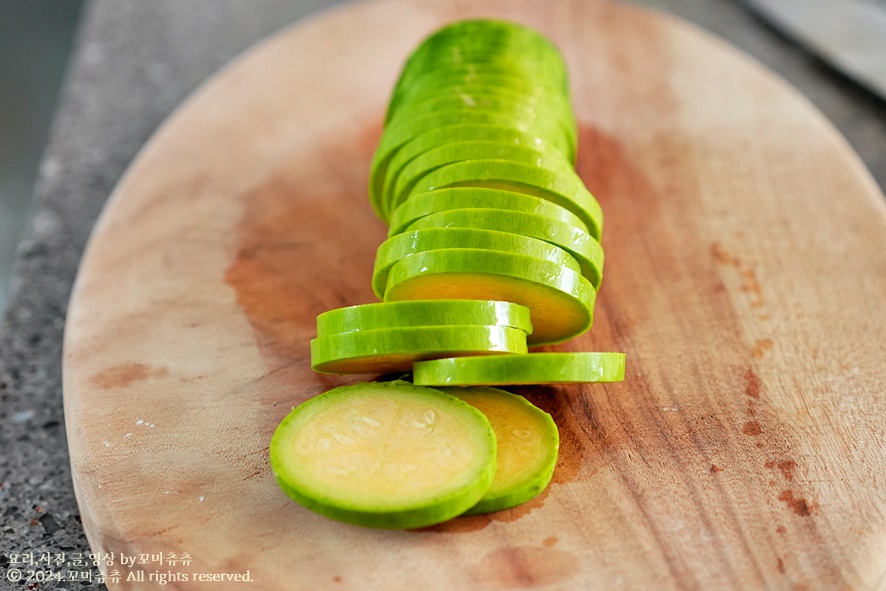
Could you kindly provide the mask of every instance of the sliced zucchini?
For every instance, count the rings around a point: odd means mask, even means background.
[[[283,491],[301,505],[326,517],[355,525],[393,529],[418,528],[442,522],[460,514],[477,503],[489,488],[494,476],[496,457],[495,435],[486,417],[470,405],[448,394],[400,381],[383,383],[366,383],[336,388],[311,399],[292,410],[277,427],[270,443],[270,464],[277,482]]]
[[[390,269],[400,260],[419,252],[444,249],[461,248],[482,249],[516,253],[552,262],[574,271],[581,271],[581,266],[572,254],[557,244],[535,237],[478,226],[474,228],[439,227],[409,231],[390,238],[381,245],[377,251],[372,279],[373,290],[379,298],[383,298]]]
[[[415,184],[425,175],[445,165],[466,160],[488,159],[505,160],[543,168],[564,174],[573,174],[573,168],[558,152],[552,156],[532,148],[485,141],[467,141],[448,143],[427,151],[418,156],[401,169],[390,194],[394,203],[402,203]]]
[[[523,306],[511,302],[472,300],[428,300],[421,301],[381,302],[344,307],[327,311],[316,316],[317,336],[322,337],[347,332],[418,326],[457,325],[471,324],[504,326],[521,330],[528,334],[532,332],[529,310]]]
[[[403,235],[411,235],[412,231],[421,229],[444,228],[450,230],[461,228],[483,228],[512,233],[545,241],[566,251],[580,264],[580,270],[597,290],[601,284],[604,258],[603,251],[599,242],[581,228],[535,214],[486,208],[448,210],[425,216],[411,224]]]
[[[393,91],[394,97],[408,92],[435,78],[459,76],[468,82],[477,82],[476,78],[490,73],[528,80],[537,80],[547,90],[553,94],[568,96],[569,88],[568,74],[561,57],[555,52],[533,55],[508,53],[506,48],[485,41],[476,56],[464,55],[468,45],[464,43],[453,49],[462,55],[444,55],[428,56],[424,61],[424,68],[420,70],[406,66],[402,72]],[[395,115],[399,101],[392,101],[389,116]],[[527,93],[536,91],[537,89],[520,86]],[[469,80],[472,75],[476,80]]]
[[[537,407],[521,396],[491,387],[443,387],[438,389],[459,398],[481,411],[489,421],[496,436],[497,444],[497,456],[495,476],[489,489],[480,501],[464,514],[474,515],[512,508],[530,500],[542,492],[550,483],[557,462],[559,449],[559,432],[551,416]]]
[[[472,299],[513,301],[529,308],[534,332],[529,338],[529,344],[536,345],[559,343],[589,330],[592,323],[596,293],[590,282],[577,272],[551,262],[519,254],[475,249],[444,249],[417,253],[400,260],[390,269],[385,295],[385,301],[423,299]]]
[[[526,193],[549,200],[570,210],[582,220],[593,237],[600,241],[603,225],[603,213],[596,199],[587,189],[576,173],[564,174],[518,163],[501,160],[489,159],[460,162],[442,166],[424,177],[414,186],[410,195],[441,188],[454,187],[484,187],[508,190]],[[389,210],[392,211],[400,204],[395,202]]]
[[[548,200],[518,192],[480,187],[456,187],[429,191],[412,195],[391,214],[389,236],[399,234],[415,221],[425,216],[444,211],[477,208],[517,211],[539,215],[587,231],[587,227],[577,216],[567,209]]]
[[[373,157],[370,167],[369,189],[371,202],[378,213],[387,214],[379,204],[381,199],[389,163],[400,147],[413,138],[432,129],[449,125],[478,124],[513,127],[524,132],[535,134],[568,153],[568,143],[563,137],[562,131],[556,127],[556,122],[545,119],[534,118],[534,113],[523,113],[458,110],[453,109],[402,120],[385,129]]]
[[[441,72],[437,75],[419,77],[408,86],[396,88],[391,98],[388,122],[393,121],[400,117],[402,111],[415,102],[432,94],[456,94],[480,87],[494,86],[518,93],[527,97],[540,98],[559,96],[566,96],[557,85],[551,85],[541,78],[522,75],[516,72],[508,72],[499,70],[481,71],[473,69],[467,72]]]
[[[523,330],[502,326],[468,325],[424,326],[381,329],[340,333],[311,339],[311,368],[319,373],[358,374],[401,372],[409,371],[415,361],[444,357],[509,353],[525,353],[527,349],[527,333]]]
[[[506,87],[478,84],[469,86],[459,85],[446,88],[443,94],[438,88],[418,89],[412,93],[408,102],[403,104],[396,115],[388,124],[408,113],[414,115],[421,112],[428,112],[457,107],[483,108],[492,102],[507,101],[525,104],[550,117],[559,119],[573,137],[577,134],[577,126],[573,110],[566,96],[558,94],[544,94],[528,93]]]
[[[415,384],[430,386],[515,385],[615,382],[624,380],[625,354],[605,352],[551,352],[501,356],[496,358],[467,357],[463,358],[447,358],[415,363],[413,367]]]
[[[466,141],[489,141],[531,148],[552,155],[558,155],[565,159],[565,154],[559,149],[542,139],[536,134],[522,131],[515,126],[507,126],[488,124],[474,124],[456,123],[435,128],[415,136],[399,148],[392,156],[387,166],[381,195],[386,202],[390,200],[400,171],[416,157],[428,150],[450,143]]]

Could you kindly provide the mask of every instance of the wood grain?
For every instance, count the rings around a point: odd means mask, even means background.
[[[80,270],[68,317],[65,353],[65,411],[76,491],[92,550],[122,554],[189,553],[190,565],[142,564],[124,570],[114,589],[201,589],[221,584],[194,582],[197,573],[249,573],[252,582],[223,586],[256,590],[367,589],[603,589],[883,589],[886,574],[886,204],[858,158],[816,110],[783,82],[714,38],[657,13],[596,1],[483,0],[478,2],[388,0],[349,6],[292,27],[257,47],[215,76],[157,132],[117,187],[98,225]],[[404,57],[429,31],[452,19],[480,15],[506,17],[538,27],[561,47],[568,61],[581,131],[578,170],[606,211],[606,275],[592,332],[557,348],[627,352],[627,378],[623,384],[518,389],[554,416],[561,430],[562,452],[553,483],[542,496],[520,508],[415,531],[374,531],[328,521],[290,502],[276,487],[266,459],[270,433],[291,407],[335,385],[357,381],[313,374],[308,361],[315,314],[337,306],[373,301],[370,280],[374,251],[386,234],[367,202],[365,185],[388,94]],[[169,571],[190,577],[161,586],[150,574]],[[128,572],[143,572],[146,582],[125,582]]]

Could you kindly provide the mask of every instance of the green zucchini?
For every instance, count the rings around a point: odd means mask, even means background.
[[[625,358],[624,353],[572,352],[550,352],[500,356],[496,358],[467,357],[463,358],[446,358],[423,362],[413,364],[414,383],[427,386],[515,385],[616,382],[624,380]]]
[[[481,412],[455,397],[433,389],[418,387],[402,381],[366,383],[336,388],[314,397],[292,410],[277,427],[270,443],[270,464],[277,483],[286,494],[303,506],[326,517],[355,525],[393,529],[419,528],[451,519],[472,507],[483,497],[493,480],[496,460],[496,439],[489,422]]]
[[[542,492],[550,482],[558,459],[559,443],[559,432],[551,416],[537,407],[521,396],[491,387],[443,387],[437,389],[457,397],[481,411],[489,421],[496,436],[497,444],[497,458],[495,476],[490,487],[481,500],[464,514],[474,515],[512,508],[532,499]]]
[[[474,141],[464,141],[444,144],[421,154],[404,166],[398,175],[393,190],[389,193],[394,203],[402,203],[416,183],[425,175],[445,165],[466,160],[487,159],[506,160],[543,168],[565,174],[573,173],[571,166],[558,152],[550,155],[532,148],[494,142]]]
[[[353,374],[386,373],[409,371],[415,361],[442,357],[512,353],[525,353],[527,349],[527,333],[522,330],[503,326],[467,324],[461,325],[397,327],[393,328],[346,332],[312,339],[310,343],[312,370],[322,373]]]
[[[445,125],[419,134],[413,137],[395,152],[388,163],[380,196],[384,197],[384,207],[390,201],[401,170],[414,159],[428,150],[451,143],[467,141],[487,141],[530,148],[566,159],[562,151],[539,137],[537,133],[529,133],[522,131],[513,125],[473,124],[457,123],[450,125]]]
[[[327,311],[318,315],[316,321],[317,337],[329,336],[333,334],[380,329],[425,326],[472,324],[481,325],[496,325],[519,329],[530,335],[532,328],[528,309],[512,302],[472,300],[429,300],[421,301],[382,302],[350,306]]]
[[[385,292],[385,301],[421,299],[472,299],[513,301],[529,308],[534,332],[528,339],[531,345],[553,344],[561,342],[585,332],[592,324],[596,292],[590,282],[578,272],[552,262],[514,253],[475,249],[443,249],[416,253],[402,259],[391,268]]]
[[[570,210],[582,220],[593,237],[600,241],[603,225],[603,213],[596,199],[586,188],[576,173],[566,174],[524,164],[502,160],[489,159],[459,162],[443,166],[428,174],[414,185],[410,195],[447,187],[485,187],[509,190],[526,193],[549,200]],[[389,209],[393,211],[400,203],[394,202]]]
[[[383,298],[390,269],[400,260],[419,252],[457,248],[483,249],[520,254],[551,262],[574,271],[581,271],[581,265],[571,253],[555,243],[531,236],[493,229],[454,227],[441,227],[408,231],[388,239],[378,248],[372,279],[373,290],[379,298]]]
[[[550,201],[524,193],[481,187],[455,187],[434,190],[412,195],[392,213],[390,221],[389,237],[402,232],[415,221],[425,216],[444,211],[480,208],[517,211],[534,214],[553,220],[565,223],[587,232],[587,227],[577,216],[567,209]]]
[[[579,227],[531,213],[485,208],[472,208],[443,211],[426,216],[412,223],[403,235],[410,235],[413,230],[443,228],[450,230],[469,228],[483,228],[512,233],[545,241],[566,251],[579,263],[582,274],[597,290],[601,283],[604,256],[602,248],[598,241]]]

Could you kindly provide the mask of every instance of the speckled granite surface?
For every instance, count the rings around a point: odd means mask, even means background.
[[[100,589],[95,568],[74,562],[77,555],[88,551],[71,485],[62,409],[61,354],[66,306],[79,261],[94,222],[118,178],[156,127],[193,89],[236,54],[277,29],[334,2],[278,0],[98,0],[87,5],[74,56],[37,187],[31,220],[20,247],[8,306],[0,326],[0,589]],[[859,90],[780,37],[734,3],[726,0],[649,0],[649,4],[695,22],[735,44],[781,74],[822,109],[859,152],[882,187],[886,184],[886,106],[879,100]],[[61,581],[26,581],[28,570],[60,573]],[[52,564],[11,564],[13,558],[40,557],[50,552]],[[17,582],[15,572],[25,575]]]

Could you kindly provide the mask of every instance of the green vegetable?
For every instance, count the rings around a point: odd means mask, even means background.
[[[570,137],[575,138],[577,130],[574,113],[567,97],[563,94],[546,92],[542,93],[532,92],[488,83],[485,79],[470,84],[460,83],[442,88],[430,85],[411,88],[409,100],[388,123],[402,117],[405,112],[412,116],[419,113],[455,107],[484,108],[496,101],[507,101],[524,104],[544,113],[544,116],[559,120]]]
[[[424,152],[412,160],[400,171],[391,194],[395,203],[402,203],[416,183],[427,174],[445,165],[466,160],[485,159],[494,159],[507,160],[569,174],[573,171],[560,154],[555,152],[550,154],[532,148],[487,141],[465,141],[444,144]]]
[[[378,206],[383,197],[382,193],[390,160],[403,145],[413,138],[432,129],[448,125],[485,124],[516,128],[521,131],[538,135],[555,146],[568,152],[567,147],[568,143],[555,123],[544,119],[530,119],[526,113],[475,111],[467,109],[453,109],[400,120],[385,129],[370,166],[370,201],[379,211],[386,212]]]
[[[482,249],[522,254],[538,259],[548,261],[574,271],[580,271],[581,267],[572,255],[557,244],[534,237],[492,229],[487,229],[480,226],[474,228],[441,227],[426,229],[418,229],[403,233],[388,239],[378,248],[372,280],[373,289],[380,298],[384,297],[388,276],[391,268],[399,261],[418,252],[457,248]]]
[[[407,59],[396,85],[393,98],[389,106],[389,118],[397,109],[397,90],[413,88],[418,80],[437,77],[447,72],[458,71],[494,66],[496,70],[556,88],[564,95],[568,94],[568,78],[564,61],[556,48],[550,41],[533,29],[511,22],[488,19],[475,19],[457,22],[443,27],[424,40]]]
[[[564,341],[586,331],[591,326],[596,293],[592,285],[580,273],[552,262],[514,253],[474,249],[444,249],[417,253],[402,259],[391,268],[385,292],[385,301],[421,299],[475,299],[513,301],[529,308],[534,332],[528,339],[531,345],[551,344]]]
[[[527,349],[527,335],[525,331],[508,327],[467,324],[461,325],[401,327],[340,333],[313,339],[310,344],[312,370],[323,373],[358,374],[404,372],[410,370],[414,361],[470,354],[477,355],[500,353],[525,353]]]
[[[624,353],[604,353],[582,352],[569,353],[551,352],[483,358],[478,357],[448,358],[415,363],[413,367],[415,384],[430,386],[443,386],[557,384],[607,382],[624,380],[625,358]]]
[[[566,158],[559,149],[534,134],[521,131],[515,127],[486,124],[456,124],[438,127],[416,135],[397,150],[388,163],[383,188],[379,197],[383,199],[385,207],[391,199],[396,182],[403,167],[428,150],[452,143],[471,141],[482,141],[531,148],[552,156],[557,153],[565,162]]]
[[[489,488],[494,476],[496,457],[495,436],[489,422],[482,413],[453,396],[431,389],[397,381],[385,383],[366,383],[336,388],[304,402],[285,417],[276,430],[270,443],[270,464],[279,486],[293,499],[310,510],[333,519],[357,525],[393,529],[418,528],[445,521],[462,513],[476,504]]]
[[[437,389],[457,397],[481,411],[489,421],[495,434],[497,442],[497,458],[495,476],[489,489],[477,505],[466,511],[467,515],[487,513],[517,506],[535,497],[545,489],[551,480],[558,459],[559,435],[557,427],[550,415],[538,408],[521,396],[491,387],[445,387]]]
[[[396,209],[391,216],[389,237],[402,232],[415,221],[425,216],[444,211],[459,209],[484,208],[517,211],[536,214],[549,219],[562,222],[582,230],[588,230],[583,222],[568,209],[544,199],[523,193],[479,187],[457,187],[429,191],[413,195]]]
[[[316,322],[318,338],[332,335],[332,334],[390,328],[466,324],[470,321],[478,325],[496,325],[519,329],[527,333],[532,333],[529,310],[522,306],[509,302],[473,300],[429,300],[420,301],[384,302],[351,306],[331,310],[318,315]]]
[[[581,273],[597,289],[602,281],[603,251],[598,241],[582,229],[556,220],[552,220],[536,214],[487,208],[468,209],[444,211],[425,216],[408,226],[405,235],[412,231],[423,229],[444,228],[451,231],[463,228],[483,228],[512,233],[545,241],[562,249],[574,258],[580,266]]]
[[[388,239],[378,247],[372,279],[372,290],[386,301],[331,310],[317,317],[317,337],[311,341],[311,368],[326,373],[380,373],[413,371],[414,382],[367,383],[334,389],[295,408],[278,427],[270,444],[271,465],[280,487],[296,501],[324,516],[359,525],[386,528],[413,528],[439,523],[462,513],[473,514],[510,508],[533,498],[549,484],[557,459],[559,435],[551,417],[519,396],[480,385],[616,381],[624,378],[623,353],[528,353],[528,345],[556,344],[590,329],[604,260],[600,242],[603,224],[601,207],[574,170],[579,128],[570,104],[567,66],[555,46],[538,32],[514,23],[479,18],[450,24],[426,38],[407,59],[392,93],[381,138],[369,168],[369,202],[378,216],[390,225]],[[441,385],[445,393],[419,385]]]
[[[428,174],[415,184],[410,195],[447,187],[486,187],[526,193],[549,200],[568,209],[581,219],[593,237],[599,240],[602,233],[603,221],[602,211],[596,199],[585,187],[577,174],[568,175],[515,162],[491,159],[466,161],[445,165]],[[400,204],[396,202],[392,205],[395,209]]]

